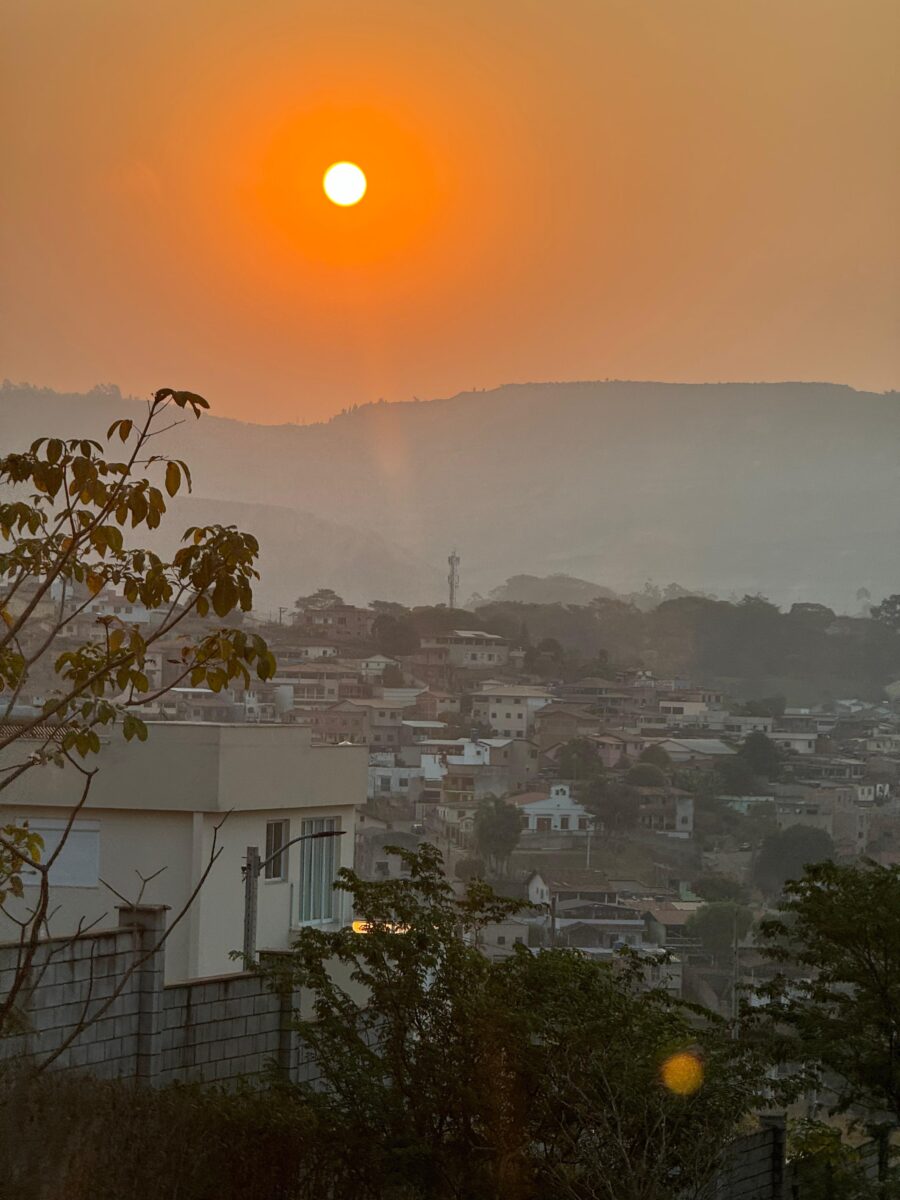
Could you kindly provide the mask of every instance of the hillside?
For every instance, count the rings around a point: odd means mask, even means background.
[[[369,590],[416,601],[433,584],[441,597],[445,555],[454,544],[462,555],[462,592],[486,594],[509,575],[567,573],[625,592],[640,586],[648,576],[724,594],[763,591],[782,602],[809,598],[852,610],[857,587],[868,587],[875,598],[900,585],[892,554],[900,533],[897,454],[900,414],[896,394],[878,395],[832,384],[675,384],[606,382],[515,385],[428,402],[363,406],[322,425],[277,427],[210,418],[174,429],[158,443],[191,461],[197,497],[268,506],[313,515],[366,539],[380,562],[384,541],[403,552],[384,572],[390,589],[373,583]],[[45,433],[97,432],[131,403],[105,391],[72,397],[8,387],[0,394],[0,435],[5,446]],[[279,537],[277,556],[287,570],[292,536]]]

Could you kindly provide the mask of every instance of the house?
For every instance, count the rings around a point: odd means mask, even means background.
[[[527,821],[522,834],[536,834],[552,832],[586,833],[593,828],[593,817],[582,805],[573,798],[567,784],[556,783],[551,786],[549,795],[538,793],[528,793],[510,798],[510,803],[517,807]]]
[[[455,798],[442,798],[434,810],[439,832],[451,844],[460,849],[467,849],[471,841],[476,813],[481,801],[470,797],[461,799]]]
[[[366,681],[380,681],[384,671],[390,667],[399,668],[399,659],[377,653],[360,659],[347,660],[348,665],[352,665]]]
[[[429,740],[440,736],[448,729],[444,722],[433,720],[404,719],[401,723],[401,740],[403,744],[417,743],[424,740]]]
[[[635,787],[639,797],[638,823],[646,829],[680,839],[688,839],[692,837],[694,824],[694,802],[692,794],[674,787]]]
[[[724,733],[742,740],[751,733],[759,732],[771,737],[774,722],[774,718],[765,716],[749,716],[728,714],[723,719],[721,728]]]
[[[347,702],[359,711],[368,713],[369,727],[369,740],[371,745],[377,747],[397,746],[401,744],[404,718],[411,709],[411,705],[392,704],[382,697],[352,699]]]
[[[473,720],[479,724],[488,725],[496,735],[521,739],[530,739],[534,730],[535,717],[539,710],[551,702],[552,696],[543,689],[522,685],[502,685],[493,684],[485,686],[481,692],[474,693],[471,698]]]
[[[556,690],[559,697],[567,704],[591,706],[596,706],[600,699],[621,690],[619,685],[612,681],[597,677],[587,677],[572,683],[561,684]]]
[[[341,700],[329,705],[306,710],[303,721],[312,729],[314,740],[321,742],[335,744],[346,742],[368,744],[370,737],[370,712],[368,708],[361,707],[351,700]]]
[[[511,916],[503,921],[487,925],[478,936],[478,947],[485,956],[492,961],[499,961],[515,953],[515,945],[529,945],[533,939],[533,924],[522,917]]]
[[[262,858],[275,854],[259,880],[257,942],[259,949],[286,950],[303,924],[337,929],[350,916],[345,896],[331,887],[338,867],[352,866],[356,808],[365,803],[367,754],[365,746],[314,745],[309,730],[291,725],[224,725],[165,722],[150,724],[148,741],[125,743],[117,729],[105,735],[97,761],[100,768],[50,876],[53,934],[63,934],[105,917],[122,897],[169,907],[170,923],[184,907],[210,861],[215,843],[218,855],[195,899],[167,941],[167,970],[170,980],[217,975],[237,970],[229,952],[241,949],[244,908],[242,869],[248,846],[256,846]],[[44,838],[46,855],[57,845],[83,781],[69,770],[49,766],[28,771],[4,793],[4,820],[25,820]],[[0,913],[0,940],[14,940],[18,930],[7,916]],[[311,832],[346,833],[287,846],[291,840]],[[33,903],[35,880],[26,878],[24,904]],[[0,757],[0,762],[11,762],[12,747]]]
[[[647,739],[641,735],[624,732],[619,733],[607,730],[605,733],[590,737],[590,741],[596,748],[597,754],[606,769],[610,770],[615,769],[623,760],[637,761],[647,745]]]
[[[462,739],[427,739],[418,743],[426,789],[440,789],[442,781],[450,771],[456,771],[458,775],[467,774],[471,780],[478,778],[478,787],[471,783],[462,790],[476,792],[480,795],[489,794],[503,796],[526,787],[537,771],[537,748],[533,743],[511,739],[496,738],[471,740]]]
[[[424,781],[421,763],[412,763],[404,762],[399,754],[393,751],[370,752],[368,772],[368,799],[388,797],[403,797],[414,803],[420,798],[424,785]]]
[[[509,651],[509,642],[500,636],[477,630],[453,630],[442,633],[422,636],[419,650],[436,662],[443,662],[452,667],[466,670],[495,669],[507,664]]]
[[[785,752],[806,755],[815,755],[817,747],[817,734],[813,731],[790,731],[782,729],[772,731],[771,739],[776,746]]]
[[[859,783],[866,775],[866,764],[863,760],[849,757],[812,755],[804,757],[803,763],[797,765],[795,773],[802,773],[803,779]]]
[[[686,927],[691,916],[702,907],[702,902],[680,901],[656,901],[636,900],[627,903],[640,912],[644,921],[649,941],[663,949],[687,950],[697,941],[689,937]]]
[[[735,749],[719,739],[705,738],[656,738],[651,742],[666,752],[673,764],[689,764],[697,766],[715,766],[716,760],[736,754]]]
[[[551,702],[541,707],[534,713],[533,724],[535,738],[541,752],[557,744],[566,743],[580,737],[598,734],[603,730],[604,717],[593,713],[586,707]]]
[[[417,719],[436,720],[443,714],[458,715],[460,711],[460,698],[458,694],[446,691],[436,687],[432,687],[421,691],[417,697],[414,714]]]
[[[798,825],[820,829],[830,836],[839,854],[852,855],[864,852],[869,840],[871,809],[856,802],[855,789],[852,785],[787,783],[774,785],[776,818],[779,830]]]
[[[332,605],[326,608],[304,607],[294,614],[294,624],[308,633],[325,634],[328,640],[335,639],[341,642],[365,642],[370,639],[376,615],[372,610],[341,603]]]
[[[535,871],[528,884],[529,899],[534,903],[541,902],[555,904],[568,900],[581,900],[612,904],[617,903],[618,897],[615,888],[603,873],[584,867],[567,867],[546,872],[548,877]],[[546,898],[542,901],[531,898],[542,891],[546,892]]]

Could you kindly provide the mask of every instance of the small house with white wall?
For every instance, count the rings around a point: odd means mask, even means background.
[[[511,798],[511,803],[516,804],[525,818],[526,823],[523,833],[567,832],[572,833],[586,833],[593,828],[593,817],[583,805],[573,798],[568,784],[557,783],[552,786],[548,796],[542,796],[531,793]]]

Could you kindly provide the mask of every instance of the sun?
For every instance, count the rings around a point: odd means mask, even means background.
[[[323,178],[323,188],[328,199],[338,206],[345,207],[357,204],[365,194],[367,186],[366,176],[359,166],[350,162],[338,162],[331,165],[326,171]]]

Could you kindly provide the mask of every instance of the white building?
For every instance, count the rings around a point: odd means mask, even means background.
[[[593,816],[572,797],[569,786],[565,784],[553,784],[549,796],[532,799],[524,797],[511,797],[511,803],[516,803],[526,820],[524,833],[565,832],[588,833],[593,827]]]
[[[51,930],[56,935],[113,915],[118,894],[133,902],[144,878],[143,903],[169,905],[171,921],[183,907],[209,861],[214,838],[221,851],[197,897],[167,943],[167,971],[170,979],[202,977],[241,969],[228,955],[242,946],[244,890],[241,871],[248,846],[256,846],[263,858],[301,834],[341,830],[344,835],[295,844],[269,865],[259,883],[257,945],[260,950],[288,948],[298,927],[310,923],[336,929],[349,918],[346,895],[332,889],[336,870],[353,864],[356,807],[365,803],[368,754],[364,746],[311,745],[308,729],[289,725],[225,725],[170,723],[150,724],[147,743],[125,743],[117,733],[111,735],[95,761],[99,768],[86,802],[51,873]],[[82,786],[73,769],[48,766],[29,770],[4,793],[1,821],[25,820],[45,838],[45,855],[53,848]],[[17,927],[0,914],[0,940],[13,940]],[[26,887],[26,903],[34,896],[33,885]]]
[[[810,755],[815,753],[816,749],[817,735],[813,732],[792,732],[780,730],[774,730],[770,736],[773,743],[781,750],[802,755]]]
[[[477,723],[488,725],[498,736],[529,740],[533,736],[535,714],[555,698],[541,688],[519,685],[486,684],[482,691],[472,696],[472,716]]]

